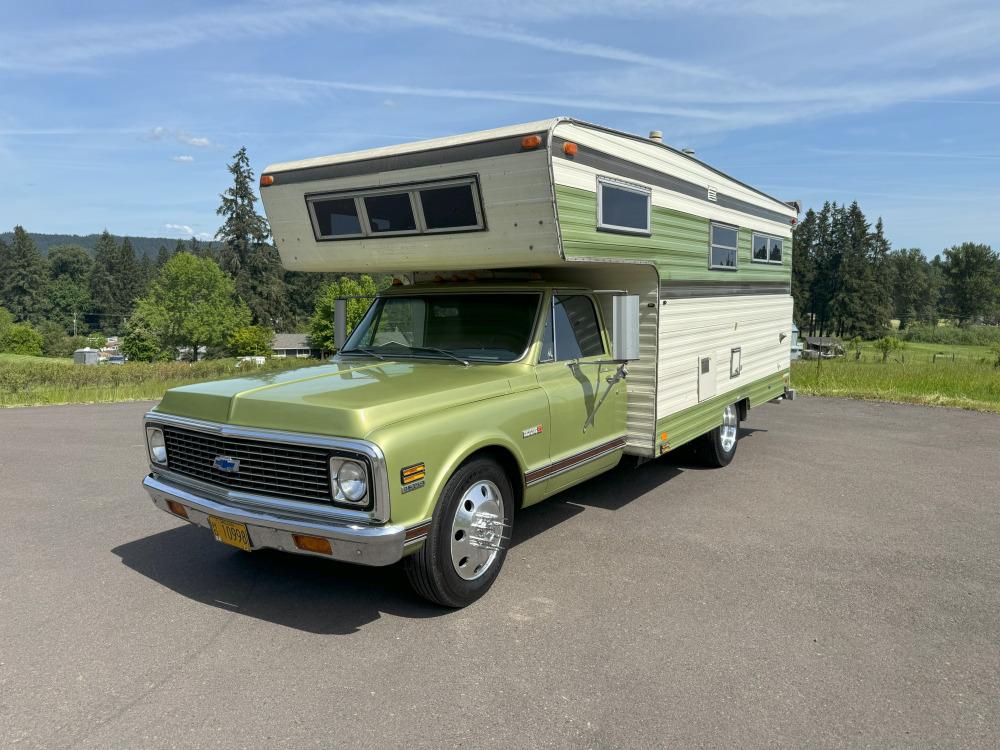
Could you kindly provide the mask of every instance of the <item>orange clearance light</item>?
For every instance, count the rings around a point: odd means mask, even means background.
[[[525,149],[534,149],[541,145],[542,140],[540,136],[536,135],[525,136],[522,140],[522,147]]]
[[[662,432],[660,438],[661,436],[661,441],[666,442],[668,439],[668,433],[664,432]]]
[[[171,512],[180,517],[187,519],[188,515],[186,507],[177,502],[172,500],[168,500],[167,504]]]
[[[274,183],[274,175],[262,175],[260,178],[260,185],[261,187],[273,185]]]
[[[293,540],[297,548],[306,551],[329,555],[332,555],[332,549],[329,540],[324,538],[297,534],[293,534]]]
[[[565,142],[563,145],[563,149],[564,153],[568,156],[573,157],[578,153],[578,147],[576,143],[570,142]]]

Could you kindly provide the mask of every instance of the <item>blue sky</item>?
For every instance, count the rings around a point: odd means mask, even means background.
[[[448,0],[372,3],[272,2],[18,2],[3,0],[0,34],[0,228],[22,224],[32,231],[86,234],[106,228],[117,234],[208,237],[216,231],[218,195],[228,184],[225,162],[244,143],[256,170],[275,162],[449,134],[565,114],[640,134],[660,128],[671,145],[694,148],[701,159],[782,199],[800,199],[807,205],[857,199],[871,218],[882,215],[894,247],[920,247],[930,255],[963,240],[1000,243],[1000,5],[993,1],[688,0],[554,3],[479,3]]]

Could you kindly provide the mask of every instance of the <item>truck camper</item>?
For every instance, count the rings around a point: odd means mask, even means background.
[[[394,278],[328,364],[292,371],[171,389],[145,419],[151,469],[143,483],[156,505],[245,550],[271,548],[369,565],[403,563],[417,593],[446,607],[464,607],[486,592],[501,570],[518,510],[616,466],[625,455],[648,461],[697,439],[709,464],[726,467],[736,454],[740,423],[758,404],[795,397],[789,383],[789,338],[792,332],[791,235],[798,210],[660,142],[564,117],[476,133],[268,166],[261,175],[262,199],[283,264],[288,270],[388,274]]]

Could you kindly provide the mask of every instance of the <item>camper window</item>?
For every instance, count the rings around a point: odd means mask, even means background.
[[[364,197],[364,201],[370,229],[373,234],[415,232],[416,226],[411,199],[409,193],[391,193]]]
[[[307,195],[306,200],[316,240],[334,240],[364,237],[485,230],[486,226],[476,176],[469,176],[434,182],[362,189],[332,193]]]
[[[598,177],[598,228],[604,230],[649,235],[651,222],[651,190],[645,187]]]
[[[362,230],[356,204],[353,198],[338,199],[319,201],[314,202],[314,211],[318,236],[350,237],[361,236]]]
[[[782,262],[783,240],[779,238],[753,233],[752,238],[752,262],[780,264]]]
[[[772,263],[781,263],[782,261],[783,240],[776,238],[771,238],[770,243],[770,250],[769,261]]]
[[[428,231],[467,228],[482,228],[482,221],[478,211],[472,182],[461,184],[443,187],[426,188],[419,191],[420,202],[425,226]]]
[[[726,225],[711,223],[710,253],[710,269],[736,270],[737,262],[738,228]]]
[[[767,262],[768,258],[770,237],[754,233],[752,236],[752,261],[757,262]]]

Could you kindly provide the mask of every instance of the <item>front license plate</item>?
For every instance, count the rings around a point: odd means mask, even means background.
[[[210,516],[208,520],[212,530],[217,540],[241,549],[245,551],[250,551],[252,547],[246,525],[244,524],[220,518]]]

